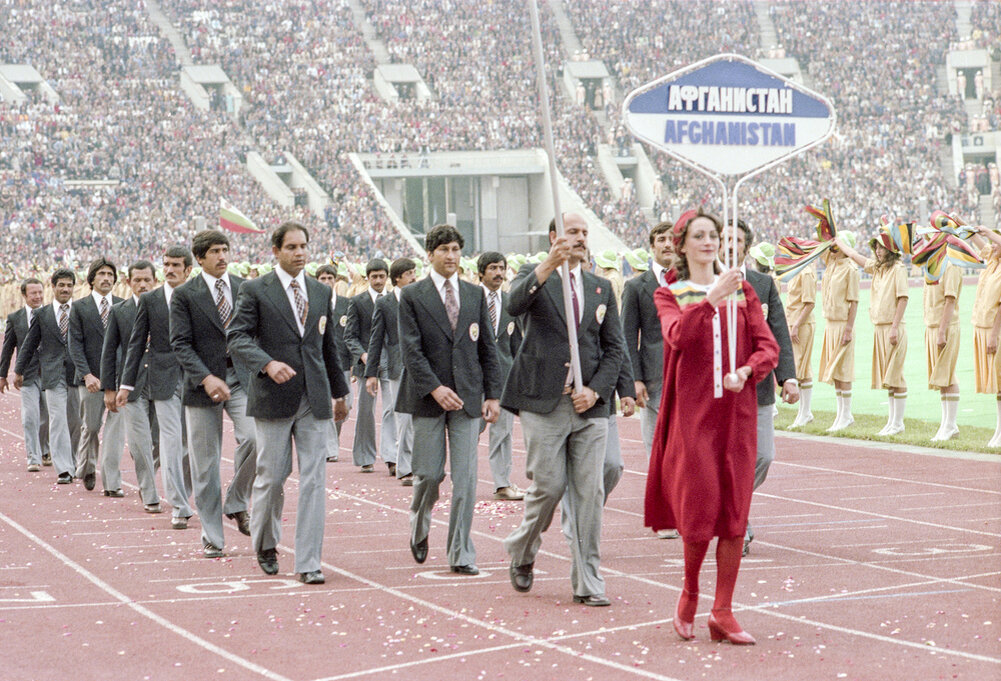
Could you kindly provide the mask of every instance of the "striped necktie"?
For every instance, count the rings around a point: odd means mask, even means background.
[[[307,314],[308,306],[306,301],[296,280],[292,280],[289,285],[293,293],[293,297],[299,321],[305,328],[305,323]]]
[[[216,303],[218,312],[224,329],[227,329],[232,319],[232,307],[226,297],[225,292],[226,285],[222,279],[216,279],[215,286],[217,292]]]
[[[497,292],[491,291],[488,295],[488,310],[491,323],[491,326],[495,336],[498,334],[498,325]]]
[[[60,332],[63,341],[66,340],[68,329],[68,323],[69,303],[63,303],[60,307],[60,314],[58,322]]]
[[[458,305],[450,279],[445,279],[444,286],[444,303],[449,322],[453,333],[457,325],[459,310]]]
[[[107,297],[102,297],[100,309],[100,314],[103,325],[105,329],[107,328],[110,310],[110,305],[109,305]]]

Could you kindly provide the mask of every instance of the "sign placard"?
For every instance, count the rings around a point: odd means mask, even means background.
[[[740,55],[721,54],[681,69],[639,88],[628,95],[623,104],[623,120],[635,136],[675,157],[686,161],[707,172],[728,176],[745,175],[757,169],[779,162],[823,141],[833,132],[836,118],[832,104],[824,97]]]

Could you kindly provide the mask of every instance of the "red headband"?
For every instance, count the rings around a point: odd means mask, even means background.
[[[672,238],[674,250],[677,253],[682,243],[683,237],[689,223],[698,215],[698,211],[694,209],[689,209],[680,215],[678,219],[676,220],[672,229],[673,238]]]

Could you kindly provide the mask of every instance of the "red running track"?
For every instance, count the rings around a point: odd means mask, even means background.
[[[2,680],[211,679],[519,679],[767,679],[771,681],[833,679],[1001,679],[1001,457],[887,450],[834,439],[780,437],[777,460],[751,508],[757,538],[743,564],[735,595],[738,620],[759,642],[747,649],[709,642],[706,623],[715,577],[711,550],[705,566],[695,642],[678,641],[670,622],[682,577],[680,541],[656,539],[641,526],[645,460],[636,419],[619,420],[627,471],[608,503],[604,522],[603,568],[613,606],[593,610],[571,602],[567,548],[556,524],[545,534],[534,589],[519,595],[510,588],[502,540],[521,519],[521,502],[493,502],[485,446],[481,446],[479,497],[474,527],[480,576],[452,576],[443,555],[449,487],[435,513],[428,563],[416,566],[408,549],[407,509],[410,493],[383,472],[360,474],[343,448],[340,462],[328,465],[327,533],[324,548],[325,586],[302,586],[291,573],[296,491],[294,474],[287,488],[285,535],[277,578],[261,573],[248,540],[228,522],[226,558],[202,559],[197,519],[184,531],[170,530],[169,513],[153,516],[142,513],[131,470],[125,471],[126,498],[108,499],[77,484],[57,487],[52,469],[26,473],[16,396],[0,396],[0,647]],[[524,486],[524,453],[516,430],[515,480]],[[233,452],[232,435],[227,431],[223,457]]]

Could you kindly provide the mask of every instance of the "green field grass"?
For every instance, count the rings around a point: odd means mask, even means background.
[[[911,287],[905,320],[908,337],[908,349],[905,366],[908,394],[905,416],[910,419],[939,423],[941,416],[939,391],[928,390],[925,353],[923,313],[923,288],[919,285]],[[974,278],[966,277],[959,301],[961,340],[957,377],[960,387],[960,401],[957,422],[959,426],[975,426],[987,429],[986,441],[993,432],[996,420],[996,400],[994,396],[974,393],[973,331],[971,316],[976,287]],[[859,306],[855,328],[855,381],[853,385],[853,413],[883,416],[872,432],[878,431],[884,425],[888,407],[886,390],[871,389],[873,328],[869,318],[869,289],[860,290]],[[819,412],[830,412],[829,420],[833,421],[835,398],[833,386],[816,381],[825,323],[821,311],[821,298],[818,290],[815,318],[816,329],[812,364],[814,379],[812,410],[820,421]],[[780,409],[791,422],[797,407],[781,404]],[[822,424],[825,429],[830,422]]]

